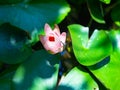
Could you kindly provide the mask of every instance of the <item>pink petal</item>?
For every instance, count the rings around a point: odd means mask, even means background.
[[[50,26],[46,23],[44,27],[44,28],[46,35],[47,35],[52,32],[53,32]]]
[[[58,47],[57,45],[55,46],[53,47],[55,48],[51,48],[52,55],[53,54],[55,54],[60,52],[64,49],[62,47]]]
[[[59,38],[60,38],[60,41],[63,41],[61,42],[65,44],[66,38],[66,32],[62,32],[62,33]]]
[[[53,30],[56,35],[57,33],[57,36],[60,36],[60,30],[57,24],[55,24],[54,30]]]
[[[43,45],[45,49],[49,51],[53,54],[55,54],[61,51],[60,50],[59,48],[61,48],[61,47],[60,43],[56,42],[52,42],[46,41],[47,42]]]
[[[60,30],[57,24],[56,23],[53,31],[50,26],[46,23],[44,27],[45,35],[40,35],[39,37],[41,42],[46,50],[50,51],[52,54],[55,54],[63,51],[63,44],[62,43],[66,44],[65,43],[66,37],[66,32],[64,32],[61,34],[60,35]]]

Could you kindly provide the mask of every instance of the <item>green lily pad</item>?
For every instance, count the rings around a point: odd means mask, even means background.
[[[8,73],[5,75],[1,77],[0,78],[0,90],[11,90],[11,81],[14,74],[14,72],[9,72],[11,73]]]
[[[62,78],[59,84],[58,90],[98,90],[98,86],[96,82],[93,80],[89,74],[89,73],[84,72],[79,70],[79,69],[75,67],[75,68],[72,69],[66,76]]]
[[[27,59],[29,60],[19,66],[13,78],[13,89],[16,90],[24,90],[22,89],[27,90],[54,90],[57,82],[58,71],[59,67],[58,66],[59,60],[57,55],[52,55],[48,53],[48,52],[44,50],[42,50],[34,52],[30,58]]]
[[[14,27],[9,24],[4,24],[0,26],[0,61],[8,64],[13,64],[20,63],[24,61],[31,55],[32,51],[32,49],[27,45],[28,39],[29,41],[27,34],[26,36],[26,32],[25,32],[20,29],[16,27]]]
[[[103,12],[100,6],[100,4],[98,0],[87,0],[88,6],[90,13],[90,14],[93,19],[94,20],[99,23],[100,23],[104,24],[105,22],[104,18],[102,17],[104,17]]]
[[[106,57],[109,56],[112,51],[112,45],[105,31],[101,30],[100,31],[96,30],[95,30],[90,38],[88,37],[89,31],[87,27],[84,27],[80,25],[74,24],[69,26],[68,25],[68,29],[69,29],[72,40],[73,50],[76,57],[79,63],[80,63],[87,66],[93,65],[101,61]]]
[[[36,0],[32,0],[31,2],[27,3],[21,3],[9,5],[4,5],[0,6],[0,12],[3,12],[1,13],[0,14],[0,24],[2,24],[8,22],[15,26],[20,28],[30,33],[31,38],[33,39],[32,43],[38,41],[38,35],[40,31],[40,30],[44,28],[45,23],[48,23],[52,25],[56,23],[58,24],[59,23],[63,20],[70,10],[70,9],[69,5],[64,1],[66,0],[54,0],[47,2],[49,0],[45,1],[47,0],[42,1],[44,0],[39,0],[38,4],[37,2],[36,4]]]
[[[119,68],[120,64],[120,57],[119,59],[120,55],[120,31],[118,30],[119,31],[113,30],[111,30],[108,34],[113,44],[113,51],[110,56],[109,63],[106,64],[100,68],[95,70],[91,70],[94,74],[107,88],[111,90],[119,90],[120,82],[119,83],[120,79],[120,72]]]

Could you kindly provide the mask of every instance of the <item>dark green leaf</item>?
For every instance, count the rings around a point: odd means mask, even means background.
[[[18,68],[13,78],[13,90],[24,90],[22,89],[27,90],[55,90],[56,82],[57,84],[58,68],[59,68],[58,65],[59,59],[58,61],[58,56],[49,54],[49,53],[43,50],[35,52],[34,52],[30,58]]]
[[[11,83],[11,82],[9,78],[2,78],[4,79],[0,79],[0,90],[10,90],[11,86],[10,87]]]
[[[119,75],[120,77],[120,72],[119,68],[120,64],[120,57],[119,59],[120,55],[120,31],[118,30],[119,31],[113,30],[112,30],[108,33],[111,40],[113,44],[113,51],[110,56],[109,62],[100,68],[95,70],[91,70],[94,74],[105,86],[111,90],[119,90],[120,82],[119,83],[120,79]]]
[[[19,29],[8,24],[2,24],[4,25],[0,26],[0,61],[10,64],[14,64],[19,63],[25,60],[30,56],[32,52],[31,48],[29,48],[27,44],[28,38],[29,37],[25,34],[27,33]]]
[[[29,3],[31,4],[23,3],[11,5],[6,5],[0,6],[0,12],[3,12],[1,13],[0,14],[0,23],[8,22],[15,26],[16,26],[30,33],[31,37],[34,40],[31,42],[35,42],[37,38],[38,41],[38,35],[40,31],[40,30],[44,28],[45,23],[48,23],[52,25],[56,23],[58,24],[59,23],[63,20],[70,10],[70,8],[66,2],[64,1],[66,0],[53,0],[48,2],[44,1],[44,2],[39,0],[39,3]]]
[[[120,26],[120,16],[119,18],[120,14],[120,11],[119,13],[120,8],[120,4],[117,4],[119,5],[115,5],[117,6],[113,8],[111,14],[112,19],[115,23],[116,25]]]
[[[16,4],[16,3],[24,2],[25,0],[0,0],[0,5],[7,5],[7,4]],[[27,1],[27,0],[26,0]]]
[[[90,66],[88,65],[93,65],[99,62],[106,57],[109,56],[112,51],[112,45],[105,31],[99,30],[101,31],[95,30],[89,40],[88,36],[89,32],[87,27],[85,27],[75,24],[76,25],[72,25],[68,26],[72,40],[73,50],[78,61],[80,63],[84,65]]]
[[[14,74],[14,72],[11,72],[7,74],[2,77],[0,77],[0,90],[11,90],[11,81]]]
[[[66,76],[62,78],[59,85],[58,90],[98,90],[98,85],[96,83],[91,77],[88,73],[81,71],[77,68],[76,67],[72,69]]]
[[[80,5],[86,2],[86,0],[68,0],[68,2],[76,7],[79,7],[80,9]],[[77,2],[77,3],[76,4],[76,2]]]
[[[93,19],[94,20],[99,23],[100,23],[104,24],[105,22],[103,17],[104,17],[102,8],[100,2],[97,0],[87,0],[88,6],[90,13],[90,14]]]

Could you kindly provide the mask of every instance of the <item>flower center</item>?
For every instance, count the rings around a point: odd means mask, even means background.
[[[49,41],[54,42],[55,40],[54,36],[49,36]]]

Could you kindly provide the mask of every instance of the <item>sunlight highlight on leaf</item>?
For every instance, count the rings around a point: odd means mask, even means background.
[[[99,0],[102,2],[106,4],[110,4],[111,0]]]
[[[11,36],[10,41],[12,45],[16,45],[16,41],[14,37],[12,37]]]
[[[59,85],[58,90],[95,90],[93,89],[98,88],[98,86],[96,82],[89,76],[89,74],[80,70],[76,67],[74,67],[66,76],[62,78]]]
[[[39,40],[38,35],[39,32],[38,32],[37,28],[34,28],[33,32],[31,34],[31,39],[29,41],[30,43],[38,41]],[[35,43],[33,43],[33,44],[34,44]]]
[[[16,73],[13,80],[16,84],[18,84],[22,82],[23,82],[25,73],[25,71],[24,67],[21,66],[16,72]],[[20,78],[17,78],[18,77]]]
[[[55,81],[56,78],[53,78],[57,76],[53,75],[50,77],[51,78],[45,79],[38,77],[35,78],[32,85],[29,90],[47,90],[49,87],[49,89],[52,88],[50,89],[55,88],[52,86],[56,83],[52,81]],[[46,86],[47,84],[47,88]]]
[[[116,35],[116,38],[118,42],[117,41],[117,46],[119,50],[120,48],[120,35]]]
[[[119,26],[120,26],[120,21],[115,21],[115,24]]]
[[[70,12],[70,10],[71,10],[69,6],[68,7],[64,6],[65,7],[60,8],[58,12],[60,14],[59,18],[56,19],[57,22],[55,23],[59,23],[63,18],[64,17],[68,14],[65,12]]]

